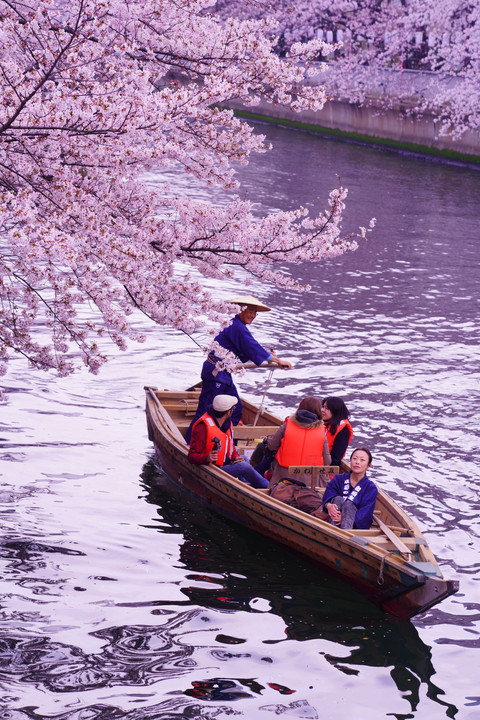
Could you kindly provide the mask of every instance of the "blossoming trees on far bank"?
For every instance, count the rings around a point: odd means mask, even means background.
[[[437,119],[439,132],[457,137],[469,130],[478,131],[480,126],[480,0],[343,0],[333,3],[328,0],[300,0],[294,3],[288,0],[250,2],[246,0],[217,0],[217,10],[222,17],[233,15],[237,17],[275,17],[277,22],[278,49],[288,48],[291,43],[321,35],[324,39],[342,42],[343,47],[327,58],[329,70],[322,83],[332,95],[362,104],[371,102],[387,107],[404,100],[404,108],[414,113],[432,112]],[[413,78],[405,69],[423,71],[421,77]]]
[[[230,191],[235,189],[234,163],[246,163],[251,152],[265,152],[264,140],[224,106],[233,98],[251,104],[259,97],[297,109],[322,107],[326,98],[323,88],[302,85],[310,59],[319,53],[318,41],[292,47],[290,57],[282,61],[271,49],[269,22],[229,20],[220,24],[206,0],[25,0],[0,1],[0,62],[1,66],[0,169],[0,367],[3,372],[12,353],[20,353],[37,367],[69,374],[80,359],[95,373],[106,360],[97,338],[106,334],[122,349],[127,338],[141,339],[129,324],[128,315],[137,308],[155,321],[190,333],[198,327],[200,315],[220,321],[229,307],[214,301],[198,280],[199,275],[222,279],[240,268],[263,281],[291,287],[295,281],[277,271],[276,261],[316,262],[356,246],[354,237],[342,237],[340,228],[346,190],[332,190],[326,210],[313,218],[302,208],[255,219],[249,202],[234,196],[219,208],[173,192],[158,181],[158,173],[167,168]],[[144,182],[146,173],[156,173],[156,183]]]

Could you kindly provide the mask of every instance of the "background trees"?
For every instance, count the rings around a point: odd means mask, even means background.
[[[361,104],[372,102],[386,107],[406,100],[406,108],[418,115],[428,111],[436,116],[440,133],[458,137],[469,130],[477,131],[480,126],[480,0],[348,0],[332,3],[327,0],[317,0],[292,3],[288,0],[249,3],[242,0],[219,0],[217,7],[222,17],[233,14],[240,17],[253,11],[256,17],[273,16],[277,19],[277,52],[284,53],[294,41],[317,37],[330,42],[341,41],[342,47],[332,53],[326,52],[318,57],[328,61],[329,70],[322,82],[327,90],[334,95]],[[420,79],[407,76],[410,69],[424,71]]]
[[[240,268],[265,282],[294,286],[295,280],[276,271],[275,261],[287,258],[290,262],[315,261],[356,246],[354,239],[341,237],[340,226],[346,190],[332,190],[326,211],[313,218],[302,208],[256,219],[249,202],[234,196],[219,208],[171,192],[166,184],[145,182],[146,174],[168,168],[229,191],[235,190],[234,164],[247,162],[250,152],[265,152],[263,138],[223,106],[234,98],[253,105],[258,97],[297,109],[322,107],[326,99],[324,89],[301,84],[311,59],[319,54],[319,41],[293,46],[289,59],[281,60],[271,47],[272,26],[266,21],[223,20],[209,12],[208,0],[68,0],[0,1],[0,221],[0,366],[4,371],[11,352],[21,353],[37,366],[67,374],[76,367],[71,345],[79,347],[82,361],[95,373],[106,359],[97,338],[106,334],[121,348],[129,337],[141,339],[128,324],[128,316],[136,307],[156,322],[192,332],[204,316],[219,320],[228,306],[214,302],[199,280],[200,275],[222,278]]]

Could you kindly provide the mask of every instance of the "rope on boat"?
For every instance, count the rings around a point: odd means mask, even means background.
[[[390,551],[386,551],[384,556],[383,556],[381,561],[379,570],[379,574],[377,578],[377,583],[379,586],[383,586],[384,582],[383,570],[387,555],[390,554],[397,554],[398,551],[394,550],[388,550]],[[404,557],[408,554],[405,553],[399,553]],[[408,553],[409,557],[410,553]]]

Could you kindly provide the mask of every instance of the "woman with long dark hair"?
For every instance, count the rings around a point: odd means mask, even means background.
[[[322,403],[321,416],[326,427],[326,435],[331,458],[331,465],[339,465],[344,456],[353,436],[353,430],[348,418],[350,413],[342,398],[334,396],[323,398]]]

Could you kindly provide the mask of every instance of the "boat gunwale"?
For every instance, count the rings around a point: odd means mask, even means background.
[[[421,531],[413,520],[385,490],[379,488],[379,501],[390,518],[396,518],[402,532],[421,541],[415,551],[403,554],[396,548],[379,547],[372,536],[362,536],[362,531],[341,529],[282,502],[257,489],[251,487],[217,467],[193,464],[188,461],[187,446],[175,421],[161,401],[175,397],[175,391],[158,391],[153,387],[145,386],[147,401],[146,413],[150,438],[154,443],[161,460],[165,460],[168,474],[172,474],[168,467],[177,465],[185,471],[186,477],[212,494],[208,497],[184,483],[180,473],[175,481],[176,468],[171,480],[178,485],[184,485],[186,490],[219,513],[276,541],[338,575],[364,593],[385,611],[404,618],[410,618],[428,609],[456,592],[459,586],[458,582],[445,579],[438,563]],[[330,555],[335,553],[358,566],[362,556],[364,567],[360,574],[343,570],[331,565],[328,556],[324,559],[290,537],[292,533],[317,547],[327,547]],[[275,523],[284,533],[267,532],[269,522],[261,510],[271,510],[276,518]],[[362,576],[364,568],[371,568],[374,577],[378,569],[376,584]],[[257,418],[258,407],[242,398],[242,404]],[[239,505],[245,512],[235,512],[238,505],[238,494],[248,499],[248,504]],[[277,427],[283,422],[269,413],[261,413],[272,419]],[[162,443],[156,441],[155,434],[149,423],[153,424]],[[252,515],[261,518],[256,526],[251,521]],[[232,492],[237,495],[236,506],[232,501]],[[414,552],[422,559],[412,559]],[[316,535],[309,538],[308,531]],[[349,466],[342,461],[345,470]],[[319,543],[319,534],[324,537]]]
[[[195,466],[187,460],[187,445],[172,433],[168,420],[172,420],[160,400],[155,406],[159,412],[159,416],[164,422],[164,432],[171,436],[171,441],[184,462],[184,466],[190,471],[196,470],[205,473],[209,477],[221,480],[221,485],[208,483],[209,489],[217,495],[229,498],[224,486],[229,487],[262,507],[269,507],[281,515],[300,522],[302,526],[309,527],[317,532],[321,532],[332,540],[346,543],[357,550],[362,548],[369,554],[377,554],[379,559],[385,558],[385,562],[393,566],[403,568],[407,561],[400,554],[396,554],[386,548],[380,547],[373,542],[374,535],[367,536],[368,539],[373,538],[368,547],[359,545],[357,537],[365,537],[362,532],[355,529],[349,530],[339,528],[287,504],[265,493],[260,493],[255,489],[230,475],[219,467],[208,465]],[[397,510],[399,516],[404,516],[409,519],[408,527],[404,525],[404,532],[415,532],[414,538],[426,541],[420,530],[411,519],[386,492],[378,488],[380,500],[384,505]],[[419,575],[418,571],[413,572],[409,569],[408,575]],[[382,537],[382,533],[379,529],[377,536]]]

